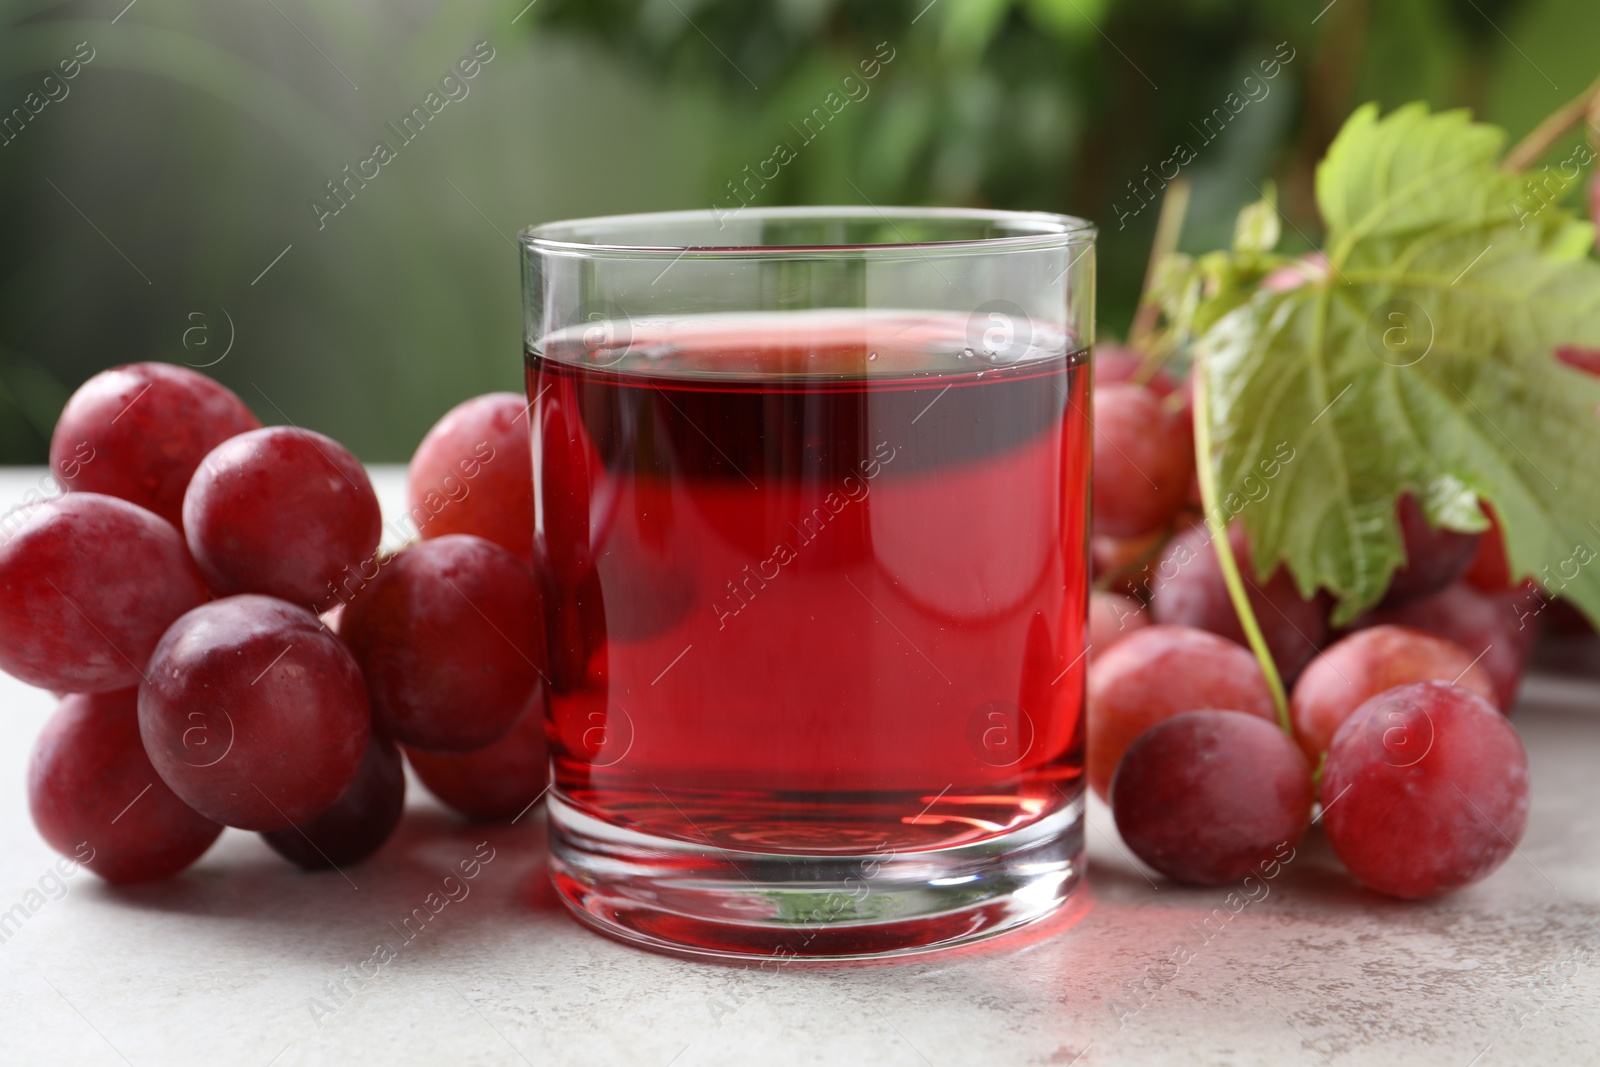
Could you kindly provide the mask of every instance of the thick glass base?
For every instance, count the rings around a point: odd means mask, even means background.
[[[878,851],[854,855],[800,855],[736,851],[657,837],[612,826],[588,816],[552,793],[549,800],[551,875],[559,894],[580,919],[602,932],[629,942],[683,955],[773,959],[863,959],[915,953],[973,943],[1045,917],[1064,903],[1082,877],[1084,824],[1082,798],[1028,826],[979,843],[915,852]]]

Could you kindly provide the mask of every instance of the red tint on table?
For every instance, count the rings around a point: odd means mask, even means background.
[[[628,367],[578,367],[581,351],[529,355],[528,390],[534,404],[536,505],[555,590],[550,734],[556,786],[570,803],[647,832],[689,841],[780,852],[934,847],[994,837],[1056,811],[1076,794],[1082,767],[1081,701],[1087,573],[1087,373],[1063,342],[1041,359],[1000,367],[964,354],[964,319],[834,315],[794,323],[743,317],[679,326],[669,338],[634,323]]]

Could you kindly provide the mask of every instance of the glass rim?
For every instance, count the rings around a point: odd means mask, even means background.
[[[522,251],[601,258],[756,258],[805,255],[848,255],[953,253],[962,254],[1059,248],[1091,244],[1097,235],[1096,224],[1075,216],[1047,212],[945,207],[881,207],[857,206],[770,207],[728,210],[705,209],[598,216],[554,221],[524,228],[518,235]],[[702,222],[720,227],[728,215],[751,221],[826,220],[886,222],[897,231],[896,221],[960,223],[1004,222],[1032,232],[948,240],[796,245],[712,244],[630,244],[616,239],[631,229],[642,229],[653,225]],[[610,239],[584,239],[584,233],[603,234]]]

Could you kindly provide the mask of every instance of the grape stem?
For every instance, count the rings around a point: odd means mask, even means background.
[[[1204,358],[1197,352],[1191,372],[1194,385],[1193,417],[1196,465],[1205,519],[1230,598],[1250,647],[1257,659],[1272,695],[1279,725],[1288,736],[1293,736],[1287,698],[1282,681],[1249,601],[1229,539],[1225,520],[1218,501],[1209,416],[1209,389]]]
[[[1502,165],[1507,171],[1522,171],[1535,162],[1568,132],[1590,119],[1592,110],[1600,103],[1600,77],[1588,88],[1545,118],[1506,155]]]
[[[1192,185],[1188,179],[1179,177],[1170,182],[1164,194],[1141,291],[1141,301],[1130,327],[1128,338],[1129,347],[1142,355],[1143,359],[1132,378],[1136,383],[1145,384],[1152,378],[1163,360],[1153,355],[1150,347],[1159,318],[1160,306],[1152,292],[1161,263],[1176,251],[1186,217]]]

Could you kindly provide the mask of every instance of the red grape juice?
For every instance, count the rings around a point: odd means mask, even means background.
[[[533,415],[536,518],[552,577],[550,738],[555,786],[564,804],[610,824],[683,842],[771,854],[913,851],[976,842],[1016,830],[1072,804],[1081,793],[1089,450],[1087,357],[1060,332],[1038,330],[1024,355],[1001,364],[971,349],[965,318],[928,313],[809,311],[600,323],[550,336],[526,360]]]

